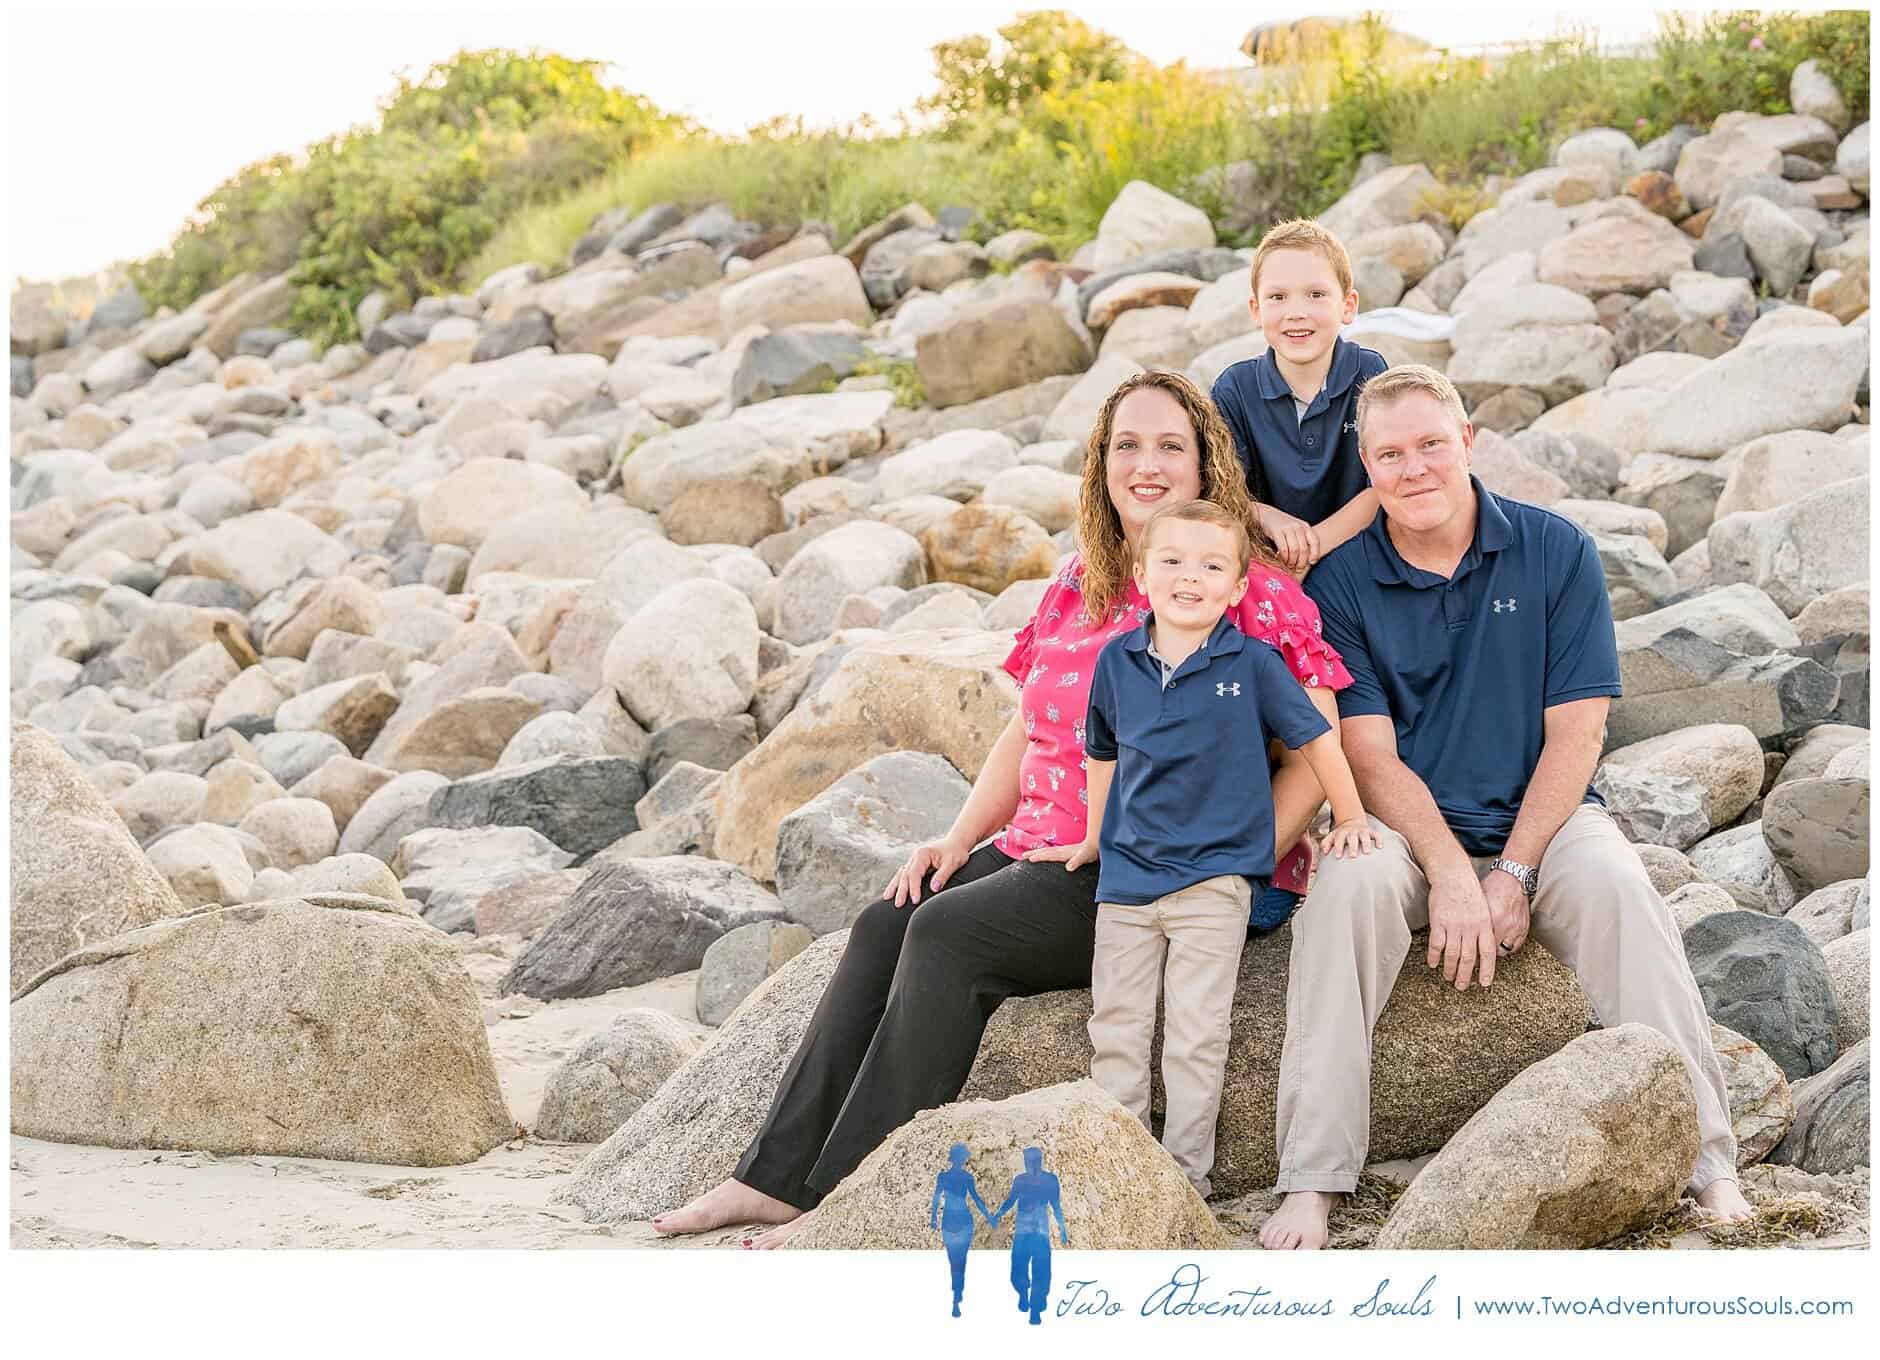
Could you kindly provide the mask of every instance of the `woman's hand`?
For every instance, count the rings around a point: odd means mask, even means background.
[[[1023,858],[1030,862],[1063,862],[1067,871],[1073,872],[1087,864],[1095,862],[1099,859],[1098,846],[1085,842],[1072,846],[1045,846],[1025,853]]]
[[[1326,855],[1340,859],[1369,853],[1381,847],[1381,840],[1366,820],[1354,820],[1334,826],[1321,842],[1321,849]]]
[[[971,854],[971,846],[959,844],[950,834],[915,849],[882,893],[883,899],[892,899],[898,908],[921,902],[922,887],[931,871],[932,878],[928,888],[929,894],[940,890]]]
[[[1274,542],[1282,564],[1295,575],[1301,575],[1313,565],[1320,555],[1316,532],[1311,524],[1268,505],[1261,505],[1256,513],[1259,524]]]

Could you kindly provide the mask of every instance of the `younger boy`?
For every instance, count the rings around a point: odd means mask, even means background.
[[[1262,355],[1229,366],[1210,393],[1232,433],[1259,512],[1260,526],[1277,545],[1281,561],[1296,576],[1303,576],[1315,561],[1368,526],[1380,508],[1359,460],[1355,404],[1364,382],[1389,366],[1380,354],[1340,338],[1339,330],[1353,320],[1358,303],[1349,257],[1336,236],[1313,220],[1298,219],[1279,224],[1263,237],[1253,257],[1250,309],[1269,346]]]
[[[1091,1021],[1094,1079],[1148,1126],[1151,1052],[1158,990],[1167,996],[1163,1067],[1167,1101],[1163,1143],[1200,1195],[1207,1197],[1238,966],[1251,901],[1274,870],[1276,834],[1267,755],[1269,738],[1301,751],[1330,797],[1336,824],[1321,846],[1327,854],[1363,853],[1377,846],[1335,733],[1274,648],[1244,636],[1224,614],[1245,592],[1250,546],[1246,525],[1212,501],[1194,501],[1159,512],[1144,529],[1134,573],[1153,610],[1145,624],[1107,644],[1096,663],[1086,726],[1089,822],[1081,845],[1034,850],[1026,858],[1064,860],[1069,870],[1100,860]]]

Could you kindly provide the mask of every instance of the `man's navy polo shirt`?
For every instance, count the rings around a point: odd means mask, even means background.
[[[1592,539],[1573,522],[1540,507],[1491,494],[1471,475],[1478,508],[1475,537],[1450,580],[1407,564],[1389,538],[1383,511],[1365,531],[1323,558],[1306,578],[1305,589],[1320,607],[1324,639],[1339,651],[1354,682],[1337,694],[1340,716],[1383,715],[1393,718],[1400,759],[1424,782],[1461,845],[1471,855],[1499,854],[1508,838],[1545,741],[1544,709],[1571,701],[1621,694],[1615,635],[1603,571]],[[1585,800],[1602,802],[1589,787]]]
[[[1224,616],[1203,646],[1184,659],[1164,688],[1161,662],[1149,653],[1151,619],[1105,646],[1096,664],[1088,710],[1085,751],[1091,759],[1117,761],[1100,831],[1099,902],[1142,905],[1218,875],[1239,874],[1254,880],[1256,894],[1273,872],[1275,835],[1266,743],[1275,736],[1293,750],[1331,729],[1275,648],[1243,633]]]
[[[1312,525],[1324,520],[1366,489],[1369,483],[1359,457],[1356,406],[1363,383],[1389,366],[1377,352],[1338,338],[1324,385],[1301,418],[1271,350],[1231,365],[1215,382],[1210,395],[1230,428],[1252,495]]]

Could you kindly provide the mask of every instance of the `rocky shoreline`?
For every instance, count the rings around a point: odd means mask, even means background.
[[[813,223],[744,223],[720,205],[662,204],[599,219],[558,274],[525,265],[393,314],[377,294],[360,305],[361,343],[318,352],[282,328],[294,298],[287,278],[237,280],[173,315],[121,294],[79,324],[37,306],[14,310],[12,335],[13,1227],[15,1245],[650,1245],[644,1219],[721,1179],[757,1124],[853,918],[912,845],[945,829],[1017,699],[999,663],[1072,542],[1084,437],[1102,397],[1142,366],[1177,368],[1203,384],[1264,344],[1247,313],[1247,252],[1221,248],[1205,212],[1134,182],[1069,261],[1036,234],[912,203],[843,243]],[[1866,1242],[1869,941],[1869,147],[1822,71],[1797,68],[1788,116],[1730,115],[1640,146],[1613,128],[1580,133],[1459,229],[1430,208],[1438,183],[1423,165],[1375,166],[1323,218],[1351,248],[1363,306],[1349,338],[1450,374],[1476,422],[1475,471],[1492,490],[1553,508],[1594,536],[1615,610],[1626,696],[1614,703],[1598,785],[1678,922],[1731,1078],[1732,1112],[1759,1203],[1817,1195],[1825,1246]],[[1089,1246],[1247,1246],[1275,1171],[1271,1141],[1287,932],[1244,955],[1213,1204],[1196,1199],[1154,1142],[1088,1083],[1087,992],[1006,1003],[959,1103],[918,1116],[846,1180],[799,1246],[910,1246],[913,1173],[968,1128],[995,1169],[1041,1138],[1099,1189],[1073,1228]],[[1416,1224],[1455,1218],[1444,1177],[1505,1158],[1510,1081],[1549,1114],[1519,1138],[1548,1138],[1616,1102],[1629,1110],[1584,1178],[1640,1188],[1607,1218],[1566,1207],[1589,1246],[1677,1215],[1675,1080],[1646,1036],[1596,1029],[1572,975],[1534,946],[1488,992],[1456,997],[1411,964],[1378,1029],[1372,1149],[1417,1172],[1381,1240],[1435,1246]],[[1547,1189],[1507,1176],[1506,1202],[1472,1211],[1515,1234]]]

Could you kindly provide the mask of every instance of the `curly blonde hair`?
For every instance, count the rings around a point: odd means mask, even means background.
[[[1136,374],[1122,382],[1106,399],[1093,424],[1086,446],[1076,535],[1083,566],[1082,592],[1087,623],[1096,624],[1124,597],[1133,561],[1118,512],[1109,497],[1106,476],[1107,453],[1117,407],[1130,393],[1151,388],[1166,392],[1185,409],[1198,440],[1200,497],[1221,506],[1245,525],[1254,561],[1270,566],[1279,564],[1274,547],[1255,519],[1256,504],[1247,489],[1245,471],[1237,456],[1231,434],[1208,396],[1179,373],[1153,370]]]

